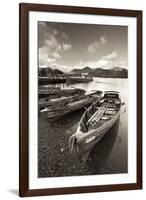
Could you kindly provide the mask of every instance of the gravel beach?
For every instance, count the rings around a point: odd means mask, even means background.
[[[70,152],[68,142],[70,137],[75,131],[78,122],[80,118],[84,111],[73,113],[53,123],[49,123],[45,120],[39,117],[38,124],[38,177],[49,177],[72,176],[83,175],[104,174],[123,173],[127,172],[127,161],[119,158],[118,162],[109,162],[109,159],[115,159],[110,155],[112,150],[115,143],[121,143],[117,135],[117,131],[118,125],[114,126],[104,137],[95,147],[90,155],[88,162],[84,163],[80,163],[78,159],[75,154]],[[118,156],[120,155],[115,155]]]

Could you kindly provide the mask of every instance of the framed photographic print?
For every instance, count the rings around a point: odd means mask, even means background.
[[[20,196],[55,195],[60,194],[83,193],[122,190],[142,189],[142,11],[81,7],[21,3],[20,6],[20,75],[20,124],[20,169],[19,192]]]

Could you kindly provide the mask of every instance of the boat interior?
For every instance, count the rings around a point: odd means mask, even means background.
[[[119,98],[118,94],[105,94],[103,98],[102,97],[100,101],[95,101],[86,111],[83,116],[80,122],[80,131],[84,132],[85,133],[91,130],[99,128],[102,125],[106,122],[110,120],[116,115],[120,108],[121,102]]]

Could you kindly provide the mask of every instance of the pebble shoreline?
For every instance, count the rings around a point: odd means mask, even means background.
[[[38,124],[38,177],[53,177],[68,176],[89,175],[98,174],[125,173],[127,170],[127,166],[123,166],[123,169],[114,168],[106,163],[106,159],[107,160],[113,145],[112,140],[112,136],[114,141],[117,136],[110,132],[111,136],[105,136],[96,146],[93,151],[87,163],[80,163],[78,159],[75,154],[70,152],[68,142],[70,137],[75,131],[78,122],[83,112],[81,111],[68,115],[62,119],[57,121],[54,123],[49,123],[45,120],[39,117]]]

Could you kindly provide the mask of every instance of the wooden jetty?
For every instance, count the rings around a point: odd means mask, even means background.
[[[61,76],[56,76],[40,77],[39,78],[38,77],[39,85],[52,84],[67,83],[67,84],[74,83],[88,82],[93,81],[93,78],[90,76],[82,77],[84,76],[70,75],[59,75]]]
[[[93,81],[93,78],[91,77],[69,77],[68,79],[67,77],[66,83],[69,84],[76,83],[89,82]]]

